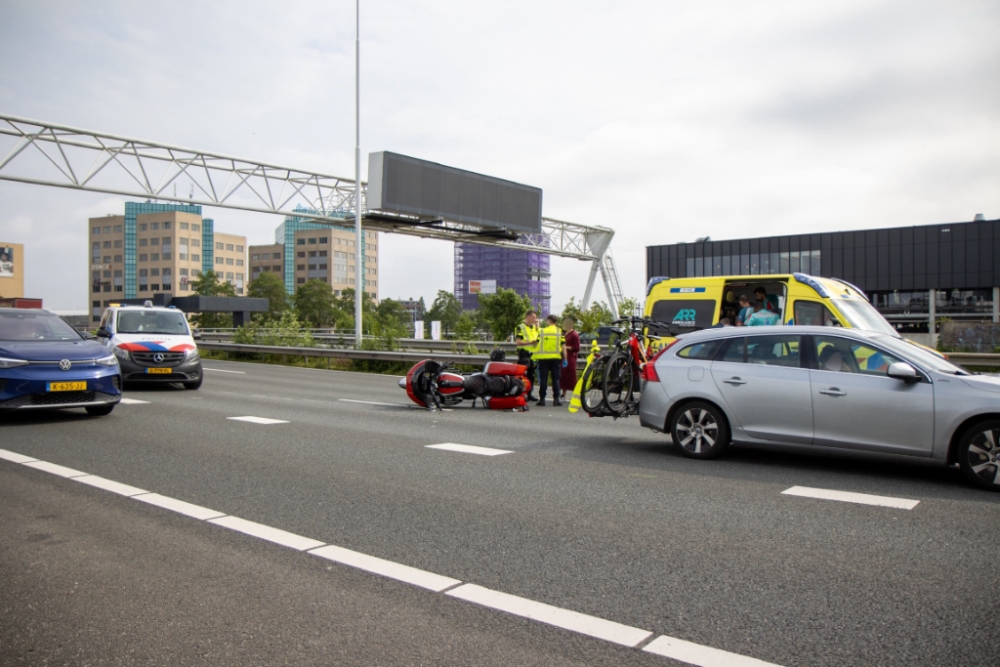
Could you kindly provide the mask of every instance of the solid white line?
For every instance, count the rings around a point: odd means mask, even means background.
[[[134,496],[133,498],[159,507],[185,515],[196,519],[207,520],[219,517],[225,516],[225,514],[214,510],[182,501],[155,493],[149,493],[147,494]]]
[[[519,616],[628,647],[633,647],[652,636],[652,632],[572,611],[489,589],[473,584],[465,584],[445,593],[446,595]]]
[[[38,460],[37,459],[6,450],[0,448],[0,459],[4,459],[16,463],[25,463]]]
[[[290,423],[286,420],[282,420],[250,416],[243,416],[239,417],[230,417],[226,419],[237,421],[242,421],[256,424],[267,425],[273,424]]]
[[[652,653],[701,667],[778,667],[777,665],[750,657],[721,650],[666,636],[660,636],[641,650]]]
[[[70,478],[82,476],[88,474],[83,472],[55,464],[39,460],[23,462],[23,465],[34,468],[60,476]]]
[[[80,482],[108,491],[129,497],[149,493],[148,491],[101,477],[93,475],[86,475],[73,478],[74,481]]]
[[[322,546],[326,543],[261,524],[231,516],[225,516],[220,518],[208,520],[209,522],[239,532],[301,551]]]
[[[489,456],[495,456],[510,453],[514,451],[466,445],[455,443],[443,443],[441,444],[425,446],[428,448],[482,455]]]
[[[149,401],[142,400],[122,397],[120,401],[123,404],[131,405],[132,404],[149,404]]]
[[[332,545],[310,551],[311,554],[352,567],[424,588],[435,592],[439,592],[461,583],[461,581],[394,562],[378,558]]]
[[[342,398],[338,401],[344,402],[361,404],[374,405],[384,406],[399,407],[410,407],[405,404],[399,403],[393,403],[383,402],[369,401],[350,399],[344,399]]]
[[[900,509],[912,510],[920,501],[907,499],[825,489],[797,486],[782,491],[782,494],[819,499],[831,500],[895,508]]]
[[[227,373],[236,374],[247,374],[243,371],[238,371],[228,370],[213,368],[204,368],[203,366],[203,370],[210,371]]]

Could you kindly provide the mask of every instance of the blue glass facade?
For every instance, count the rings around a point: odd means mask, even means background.
[[[466,311],[479,308],[478,294],[469,294],[469,280],[496,280],[498,288],[514,289],[518,294],[529,297],[534,307],[543,317],[550,312],[550,255],[542,253],[458,242],[455,246],[454,273],[454,292]]]
[[[126,202],[124,231],[125,235],[124,248],[124,298],[129,299],[137,298],[136,259],[136,217],[140,214],[176,211],[201,215],[201,206],[195,205],[171,204],[163,204],[147,202]],[[212,221],[204,221],[210,229]]]
[[[214,270],[214,219],[203,219],[202,224],[202,273]]]

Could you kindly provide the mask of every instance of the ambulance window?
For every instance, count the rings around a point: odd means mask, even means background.
[[[693,344],[686,347],[679,351],[677,356],[688,359],[703,360],[709,360],[713,359],[722,341],[715,340],[706,342]]]
[[[815,302],[805,301],[796,301],[794,305],[794,322],[796,325],[809,326],[841,326],[839,322],[823,304]]]

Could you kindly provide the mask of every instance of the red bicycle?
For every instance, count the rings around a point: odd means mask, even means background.
[[[636,413],[639,404],[635,394],[641,379],[641,367],[648,361],[652,354],[651,343],[660,337],[646,333],[649,329],[661,327],[661,323],[641,318],[632,317],[616,320],[613,325],[628,324],[627,328],[623,327],[611,329],[618,337],[604,365],[603,386],[603,403],[612,416],[626,416]]]

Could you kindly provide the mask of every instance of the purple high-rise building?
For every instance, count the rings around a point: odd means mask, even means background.
[[[515,289],[519,294],[528,296],[534,306],[544,318],[550,311],[550,255],[542,253],[492,246],[455,242],[454,289],[456,297],[461,301],[465,311],[479,308],[478,295],[469,291],[469,281],[495,280],[498,288]]]

